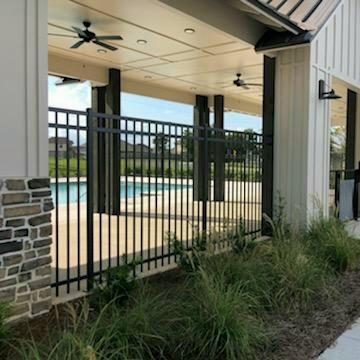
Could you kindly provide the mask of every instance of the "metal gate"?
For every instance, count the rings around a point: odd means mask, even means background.
[[[194,239],[207,234],[220,237],[232,232],[238,232],[243,227],[246,233],[255,235],[261,231],[262,206],[262,135],[257,133],[222,130],[206,126],[196,126],[94,113],[50,108],[49,113],[50,173],[55,206],[53,218],[54,229],[53,264],[53,285],[57,296],[89,288],[94,278],[101,279],[107,269],[135,259],[139,260],[138,272],[153,272],[176,263],[176,257],[172,251],[171,241],[175,238],[190,248]]]

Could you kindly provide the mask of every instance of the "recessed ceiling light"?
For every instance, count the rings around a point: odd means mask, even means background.
[[[103,49],[98,49],[97,52],[101,54],[106,54],[107,52],[107,50]]]
[[[184,32],[188,34],[192,34],[196,32],[195,31],[193,28],[186,28],[185,27]]]
[[[138,39],[137,42],[138,44],[143,45],[147,44],[147,40],[143,39]]]
[[[147,79],[152,79],[152,76],[148,75],[145,75],[144,78]]]

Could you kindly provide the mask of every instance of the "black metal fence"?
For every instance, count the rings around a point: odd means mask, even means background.
[[[199,127],[175,123],[122,117],[110,115],[49,108],[49,133],[50,155],[49,162],[55,206],[54,215],[53,286],[57,295],[87,288],[95,276],[101,281],[104,270],[131,260],[140,259],[138,272],[153,271],[176,263],[176,257],[172,251],[171,240],[175,238],[190,248],[193,241],[204,234],[211,234],[220,238],[241,231],[255,235],[261,231],[262,147],[262,135],[252,132],[243,132],[215,129],[207,126]]]

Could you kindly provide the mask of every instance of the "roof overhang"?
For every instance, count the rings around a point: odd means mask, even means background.
[[[256,51],[261,52],[278,49],[286,47],[297,46],[310,43],[333,13],[341,2],[341,0],[314,0],[302,1],[284,0],[280,1],[274,0],[226,0],[230,5],[248,13],[253,17],[267,25],[269,30],[260,38],[255,47]]]
[[[283,48],[308,44],[310,43],[313,37],[312,33],[308,32],[303,32],[297,35],[295,35],[289,32],[277,32],[273,30],[268,30],[255,46],[255,50],[258,52],[272,51]]]
[[[274,8],[271,7],[266,3],[256,0],[239,0],[244,4],[253,9],[259,14],[264,16],[280,26],[284,29],[296,35],[301,34],[305,30],[299,26],[293,21],[288,17],[279,12]],[[236,0],[235,1],[240,1]]]

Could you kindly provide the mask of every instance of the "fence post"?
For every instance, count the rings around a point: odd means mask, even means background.
[[[94,150],[93,146],[94,134],[94,127],[91,109],[87,109],[87,155],[86,160],[87,166],[87,291],[91,290],[93,286],[94,272],[94,264],[93,243],[94,239],[93,226],[94,202],[94,188],[93,183],[94,167],[93,154]]]
[[[208,194],[209,174],[208,153],[208,127],[205,123],[204,128],[203,135],[204,147],[203,145],[204,152],[203,156],[204,172],[203,181],[202,192],[203,190],[202,199],[202,232],[205,233],[207,229],[207,204]]]
[[[360,168],[359,168],[355,170],[354,179],[354,188],[353,207],[353,216],[354,220],[358,220],[359,196],[359,190],[360,172]]]
[[[339,204],[340,186],[340,183],[341,175],[339,171],[336,171],[335,174],[335,206],[338,210]]]

